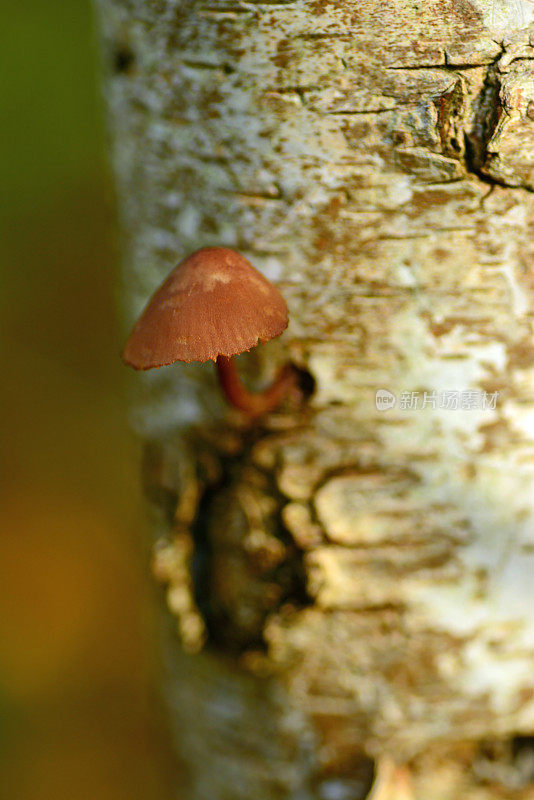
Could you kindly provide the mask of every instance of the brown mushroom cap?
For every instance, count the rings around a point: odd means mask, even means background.
[[[178,360],[185,362],[215,360],[220,354],[229,357],[243,352],[280,335],[288,325],[288,312],[286,304],[279,291],[239,253],[224,247],[211,247],[196,251],[178,264],[148,303],[126,343],[122,356],[125,363],[137,369],[143,370],[170,364]]]

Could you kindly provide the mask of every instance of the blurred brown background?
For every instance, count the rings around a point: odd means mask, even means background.
[[[0,556],[0,796],[11,799],[150,800],[167,797],[167,764],[152,685],[158,657],[143,527],[146,517],[138,486],[138,451],[127,425],[125,383],[128,377],[118,357],[123,336],[118,313],[120,282],[115,247],[113,192],[106,162],[94,24],[90,0],[23,0],[4,9],[0,36],[2,163],[1,331],[2,335],[2,450]]]

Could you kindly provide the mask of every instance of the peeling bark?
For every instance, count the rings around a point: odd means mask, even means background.
[[[242,2],[238,0],[103,0],[98,3],[108,69],[106,84],[125,243],[127,300],[131,319],[175,263],[197,247],[222,244],[237,248],[281,288],[290,308],[290,327],[282,338],[240,359],[251,384],[267,379],[288,358],[309,376],[306,407],[286,407],[250,427],[223,406],[210,365],[177,366],[136,377],[144,385],[135,420],[146,445],[145,481],[158,515],[154,567],[181,635],[167,640],[167,691],[178,748],[188,768],[188,798],[364,798],[375,777],[374,798],[414,794],[434,800],[534,797],[534,772],[527,752],[534,728],[534,381],[532,232],[534,219],[534,5],[525,1],[417,2],[413,0]],[[395,395],[396,404],[382,411],[376,391]]]

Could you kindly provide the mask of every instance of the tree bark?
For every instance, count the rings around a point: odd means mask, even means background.
[[[288,358],[307,375],[308,400],[302,407],[288,405],[251,426],[224,405],[210,365],[178,365],[135,377],[142,387],[134,418],[145,443],[145,482],[156,512],[154,567],[180,635],[167,637],[166,692],[190,800],[225,798],[354,798],[373,797],[467,798],[534,797],[534,770],[526,755],[534,725],[534,352],[533,340],[534,96],[534,5],[520,0],[397,0],[244,2],[239,0],[100,0],[98,5],[108,72],[105,81],[125,248],[125,302],[131,322],[156,287],[180,258],[199,247],[220,244],[238,249],[281,288],[290,308],[290,326],[284,336],[239,360],[251,386],[266,381]]]

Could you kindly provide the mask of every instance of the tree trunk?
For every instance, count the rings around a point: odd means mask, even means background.
[[[534,797],[534,772],[528,750],[534,728],[534,354],[533,342],[534,104],[534,4],[517,0],[392,0],[296,0],[101,0],[98,5],[108,71],[106,89],[125,242],[125,300],[131,322],[158,284],[182,257],[201,246],[222,244],[238,249],[281,288],[290,308],[290,326],[284,336],[239,360],[250,385],[259,384],[288,358],[303,371],[308,398],[303,407],[287,406],[251,426],[223,405],[211,365],[177,365],[135,377],[142,390],[134,418],[146,442],[145,483],[156,510],[154,572],[167,588],[167,697],[190,800],[273,798],[354,800],[367,796],[374,776],[373,799],[415,796],[431,800]]]

